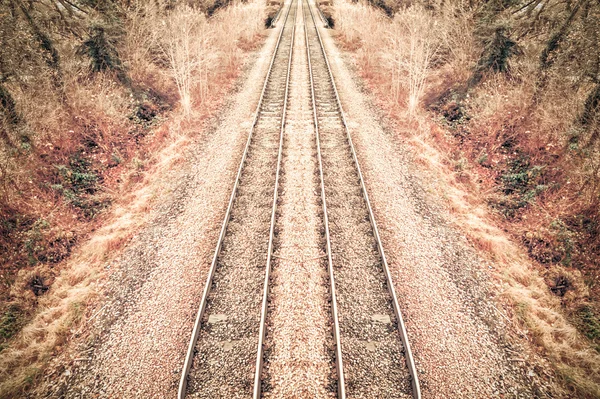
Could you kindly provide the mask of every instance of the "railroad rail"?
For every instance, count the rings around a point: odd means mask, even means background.
[[[190,372],[196,356],[198,340],[203,328],[206,328],[211,320],[204,320],[206,310],[209,305],[211,290],[215,283],[214,279],[220,264],[225,240],[228,233],[228,226],[233,216],[237,197],[247,163],[251,157],[252,147],[270,147],[269,143],[259,142],[256,131],[260,129],[262,120],[268,125],[279,124],[279,143],[277,155],[277,169],[275,179],[273,200],[271,211],[268,247],[272,246],[273,232],[273,222],[275,214],[279,166],[281,158],[281,148],[283,129],[285,122],[285,113],[292,53],[295,24],[290,28],[288,21],[294,21],[296,14],[293,6],[297,0],[293,0],[287,10],[284,19],[267,72],[252,124],[237,173],[207,278],[185,358],[178,389],[178,399],[183,399],[187,396],[190,377]],[[285,75],[283,101],[276,95],[282,90],[281,85],[277,86],[277,78],[281,79],[282,75]],[[278,58],[287,56],[288,61],[286,70],[282,70]],[[259,335],[264,337],[264,323],[261,322]],[[265,281],[268,282],[269,262],[267,262],[267,267]],[[288,54],[282,44],[289,41]],[[219,393],[210,393],[210,397],[218,397]],[[226,321],[217,316],[215,321],[220,322]],[[241,326],[246,329],[251,328],[247,326]],[[260,341],[258,347],[262,348]],[[237,359],[243,361],[248,359]],[[265,310],[261,310],[262,315]]]
[[[288,71],[286,79],[285,97],[283,107],[283,116],[281,120],[279,149],[277,165],[275,186],[273,196],[273,204],[270,225],[265,277],[264,281],[258,342],[254,381],[253,394],[253,399],[259,399],[261,395],[262,381],[262,373],[264,357],[264,343],[266,328],[266,322],[270,281],[270,277],[272,266],[273,244],[277,205],[277,201],[279,184],[279,177],[281,169],[281,164],[284,134],[285,128],[285,117],[287,113],[287,108],[291,67],[292,63],[294,41],[295,39],[295,17],[294,24],[292,28],[290,50],[288,62]],[[290,8],[295,6],[297,0],[293,0],[290,5]],[[294,16],[296,16],[296,10],[294,10]]]
[[[321,199],[323,214],[323,219],[326,241],[327,269],[330,285],[331,307],[332,318],[334,325],[333,329],[335,344],[335,359],[338,378],[337,384],[338,388],[338,399],[346,399],[346,395],[345,380],[341,344],[339,318],[337,304],[337,297],[333,265],[330,234],[323,169],[320,141],[319,126],[315,97],[314,80],[311,61],[307,19],[303,4],[304,23],[307,63],[308,64],[313,121],[315,133],[315,139],[317,152]]]
[[[312,30],[306,25],[306,32],[307,50],[309,59],[311,88],[313,103],[315,129],[317,133],[320,174],[322,183],[323,207],[325,214],[325,228],[327,236],[328,258],[332,287],[332,294],[335,299],[335,275],[332,257],[332,253],[336,253],[335,247],[332,252],[329,225],[329,221],[325,188],[326,184],[323,169],[322,133],[324,129],[319,130],[319,126],[328,128],[331,135],[343,133],[352,159],[373,234],[380,259],[379,265],[385,275],[385,284],[388,289],[399,335],[402,343],[406,366],[410,375],[411,395],[414,399],[421,399],[420,386],[416,367],[410,345],[406,328],[401,312],[387,261],[359,163],[348,127],[335,82],[319,30],[310,3],[306,0],[300,0],[306,2],[312,22]],[[315,61],[320,58],[321,64],[316,67],[320,67],[325,76],[321,76],[320,82],[330,87],[322,90],[325,99],[318,97],[319,88],[315,87],[314,66]],[[338,354],[339,375],[344,379],[344,372],[341,359],[344,355],[344,344],[342,340],[341,350]],[[337,119],[342,126],[342,133],[334,123],[330,119]],[[336,340],[340,338],[340,327],[336,326]],[[332,98],[327,98],[326,94],[333,94]],[[337,310],[337,305],[334,301],[333,308]],[[344,394],[344,387],[342,387],[340,395]],[[348,202],[348,197],[340,199]],[[338,253],[347,248],[339,248]],[[308,40],[312,33],[313,39]],[[311,46],[311,41],[317,45]],[[331,171],[333,176],[336,171]],[[332,93],[326,93],[328,89]],[[352,288],[351,284],[347,288]]]
[[[291,0],[287,10],[280,12],[283,20],[236,177],[207,278],[185,359],[179,385],[178,398],[183,399],[190,393],[200,397],[261,398],[265,341],[278,194],[296,23],[296,10],[300,7],[303,17],[313,122],[315,134],[325,251],[327,263],[337,378],[337,395],[339,399],[349,396],[365,397],[365,392],[375,392],[378,397],[421,399],[421,394],[417,371],[393,283],[356,153],[315,16],[308,0]],[[244,292],[235,292],[235,280],[243,280]],[[233,317],[235,307],[242,308],[243,317]],[[241,371],[231,372],[228,368],[240,367]],[[253,184],[264,189],[251,191]],[[260,317],[247,316],[256,311]],[[231,291],[230,297],[220,291]],[[264,195],[272,187],[272,194]]]
[[[325,196],[325,191],[321,177],[318,181],[319,192],[318,196],[323,213],[322,223],[325,228],[324,240],[324,256],[328,258],[327,267],[327,273],[328,287],[331,315],[331,321],[333,325],[332,334],[329,338],[333,338],[334,353],[333,357],[336,364],[336,376],[331,376],[330,384],[337,387],[337,397],[340,399],[346,399],[343,366],[340,347],[341,348],[339,329],[339,324],[336,301],[335,287],[335,283],[333,279],[330,244],[328,233],[328,225],[326,207],[324,200]],[[263,348],[268,346],[267,339],[264,334],[268,320],[269,286],[268,276],[265,280],[263,304],[263,311],[261,321],[261,331],[255,378],[253,399],[260,399],[262,387],[264,383],[262,372],[264,357]],[[314,125],[316,134],[314,138],[315,147],[319,151],[318,147],[319,143],[317,139],[318,135],[318,127],[311,118],[305,121]],[[298,56],[306,55],[307,65],[306,63],[307,70],[302,71],[308,76],[311,72],[308,50],[306,47],[306,53]],[[275,251],[275,247],[270,246],[268,256],[269,256],[267,269],[271,271],[271,266],[270,262],[273,255],[271,251]],[[313,104],[315,97],[311,97],[312,93],[307,86],[306,89]],[[302,0],[298,0],[298,6],[304,12],[304,6]],[[318,174],[322,177],[322,169],[320,163],[318,163]],[[306,24],[306,16],[302,12],[304,27]],[[305,29],[303,29],[306,42],[307,43],[308,37]],[[265,385],[270,386],[268,380]],[[301,79],[297,74],[296,78]]]

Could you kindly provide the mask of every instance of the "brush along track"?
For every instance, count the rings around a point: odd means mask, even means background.
[[[247,398],[252,396],[253,381],[259,336],[262,335],[261,312],[262,289],[265,278],[265,267],[272,242],[273,225],[283,130],[285,115],[296,12],[294,0],[287,11],[264,85],[255,120],[244,152],[204,291],[181,376],[178,397],[227,398]]]
[[[334,277],[337,290],[342,355],[347,396],[353,398],[420,398],[420,390],[416,370],[385,257],[354,148],[346,124],[343,112],[312,10],[308,4],[307,21],[307,41],[315,110],[315,123],[318,127],[318,135],[325,193],[326,210],[329,222]]]
[[[330,312],[326,250],[318,164],[305,38],[304,20],[301,11],[297,20],[284,138],[283,153],[276,222],[271,287],[268,299],[267,325],[264,349],[264,374],[262,384],[262,398],[308,398],[319,399],[336,397],[336,371],[332,357],[335,347]]]

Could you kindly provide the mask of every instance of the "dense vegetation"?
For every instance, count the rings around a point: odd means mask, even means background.
[[[597,1],[498,1],[472,5],[473,35],[477,58],[468,75],[428,99],[430,108],[440,113],[448,126],[461,144],[465,156],[485,174],[494,179],[495,193],[488,198],[489,203],[511,223],[518,226],[515,232],[528,250],[531,257],[549,270],[548,283],[553,292],[563,297],[577,285],[569,276],[569,271],[582,272],[594,300],[600,298],[597,276],[600,246],[600,45],[600,5]],[[490,106],[485,99],[493,89],[505,96],[504,104]],[[568,311],[584,312],[590,320],[590,306],[579,297]],[[599,338],[593,324],[582,326],[586,334],[595,341]],[[555,273],[559,269],[567,273]]]
[[[469,48],[439,48],[433,60],[437,64],[450,61],[448,51],[468,51],[472,53],[471,64],[458,71],[425,99],[426,105],[440,113],[461,141],[470,143],[463,148],[482,166],[498,171],[497,182],[501,189],[492,204],[509,219],[521,219],[536,202],[552,208],[552,222],[546,226],[539,226],[547,234],[529,242],[533,256],[542,263],[561,263],[568,266],[581,267],[590,263],[590,257],[600,255],[600,153],[600,3],[592,0],[494,0],[490,1],[455,1],[452,5],[457,21],[462,24],[467,23],[470,29],[463,40],[472,40]],[[474,97],[483,93],[490,84],[502,85],[508,97],[502,114],[478,115]],[[370,3],[381,8],[389,17],[402,8],[418,5],[439,14],[445,14],[449,7],[445,2],[425,1],[402,2],[378,0]],[[484,131],[478,122],[493,120],[494,124]]]
[[[211,109],[210,105],[237,75],[245,51],[256,45],[264,25],[264,4],[217,0],[197,1],[158,0],[150,2],[133,0],[0,0],[0,222],[0,398],[30,383],[54,346],[58,345],[72,322],[81,315],[82,303],[61,304],[62,308],[52,308],[57,302],[45,298],[52,295],[65,298],[67,285],[80,283],[81,278],[65,280],[56,295],[55,285],[75,245],[101,224],[112,204],[139,182],[159,151],[185,132],[185,123],[198,123]],[[19,337],[19,332],[29,323],[37,338]],[[49,313],[39,321],[45,328],[34,327],[39,317],[38,303]],[[76,296],[94,294],[91,288],[84,290],[80,287]]]
[[[491,168],[492,154],[501,155],[500,170],[497,181],[502,190],[492,204],[510,219],[520,219],[533,209],[549,206],[550,219],[543,217],[544,224],[535,227],[543,235],[527,240],[533,257],[543,263],[555,263],[582,268],[600,253],[599,221],[600,177],[599,171],[600,49],[600,3],[592,1],[536,1],[483,2],[474,9],[474,36],[480,55],[469,79],[448,90],[435,105],[463,139],[472,143],[471,158],[476,156],[482,166]],[[505,113],[494,117],[496,131],[478,132],[473,123],[462,123],[466,119],[482,120],[484,118],[471,116],[466,96],[471,92],[477,95],[477,85],[490,84],[492,74],[502,74],[509,93]]]
[[[367,3],[338,1],[334,5],[335,28],[343,46],[354,53],[359,69],[381,102],[417,142],[436,149],[434,164],[441,159],[454,184],[469,193],[472,202],[484,201],[495,222],[520,244],[544,278],[551,299],[541,304],[529,288],[533,279],[512,279],[522,292],[512,298],[520,311],[523,327],[533,331],[533,340],[555,358],[565,380],[579,389],[578,395],[596,397],[600,392],[596,374],[585,373],[585,369],[597,369],[600,344],[600,287],[598,281],[600,247],[600,2],[591,0],[460,0],[442,1],[416,0],[405,2],[390,0],[371,0]],[[557,302],[580,334],[571,334],[557,328],[542,314],[554,306],[549,302]],[[487,225],[474,228],[473,241],[487,251],[498,246]],[[596,347],[596,353],[583,354],[582,347]],[[328,2],[319,1],[327,11]],[[493,253],[500,258],[510,254]]]
[[[138,141],[149,131],[145,128],[170,106],[172,93],[152,87],[131,78],[130,65],[126,65],[119,50],[124,41],[123,25],[126,18],[126,4],[114,1],[36,1],[9,0],[0,2],[0,170],[2,181],[0,189],[0,263],[2,291],[0,310],[2,314],[2,341],[11,337],[18,314],[29,310],[27,304],[14,302],[10,294],[20,270],[33,270],[21,284],[31,287],[33,294],[28,302],[35,302],[35,297],[46,291],[51,281],[52,273],[36,266],[41,263],[55,265],[68,255],[79,234],[79,222],[91,222],[111,201],[111,195],[102,188],[111,171],[134,156]]]

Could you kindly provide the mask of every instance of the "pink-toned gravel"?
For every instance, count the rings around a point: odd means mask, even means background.
[[[276,38],[274,29],[246,75],[243,85],[228,103],[216,126],[198,135],[197,142],[184,156],[186,162],[168,176],[171,186],[170,192],[158,193],[164,203],[151,213],[149,225],[133,239],[117,262],[109,266],[112,273],[106,289],[107,303],[99,305],[99,313],[89,327],[92,331],[89,346],[84,346],[81,357],[65,371],[63,381],[48,387],[48,395],[63,397],[158,398],[175,397],[183,360],[216,240],[245,142]]]
[[[290,81],[289,103],[285,129],[277,224],[277,233],[268,318],[267,342],[269,355],[265,367],[267,378],[263,397],[268,398],[332,398],[336,396],[332,388],[331,379],[335,364],[330,354],[333,340],[329,312],[327,270],[322,233],[322,217],[317,170],[316,148],[305,41],[304,24],[301,9],[299,9],[295,34],[295,40]]]
[[[379,122],[379,115],[366,99],[357,83],[358,79],[350,72],[342,55],[337,49],[327,30],[321,31],[352,134],[380,230],[419,371],[424,398],[456,398],[533,397],[527,377],[503,339],[504,322],[494,309],[490,291],[486,264],[477,255],[462,236],[449,223],[449,218],[436,199],[431,197],[423,188],[427,183],[398,137],[384,129]]]

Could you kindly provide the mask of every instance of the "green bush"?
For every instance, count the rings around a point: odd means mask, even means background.
[[[19,308],[14,305],[10,305],[4,312],[0,318],[0,351],[3,349],[1,344],[12,337],[19,329],[21,317],[21,313]]]
[[[535,201],[538,195],[548,189],[547,185],[541,183],[542,177],[545,167],[544,165],[531,165],[528,157],[522,155],[512,160],[508,164],[508,169],[499,177],[499,181],[503,197],[496,205],[507,217],[514,217],[519,209],[523,208]]]
[[[82,153],[76,153],[69,161],[68,165],[56,165],[55,167],[57,172],[56,183],[50,185],[50,187],[62,195],[69,203],[82,211],[85,217],[91,218],[101,211],[107,204],[107,199],[99,195],[99,186],[100,180],[97,173],[93,169],[90,161],[85,158]]]

